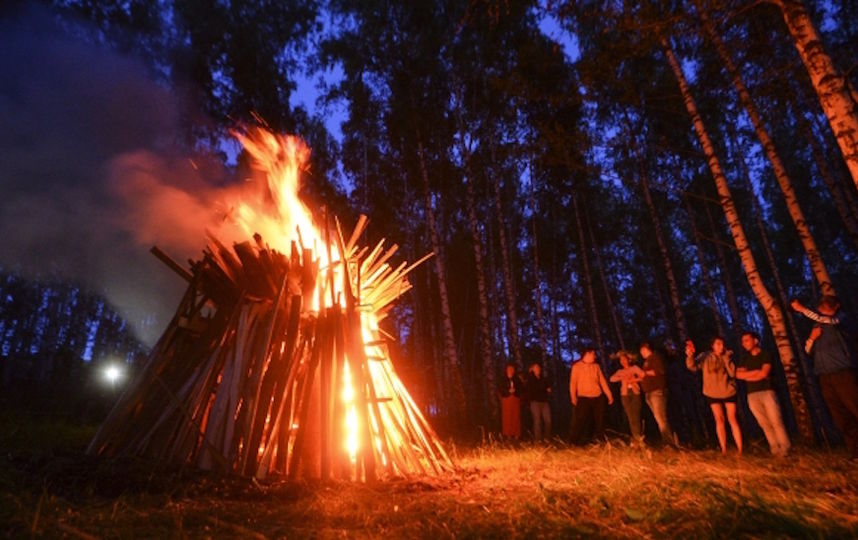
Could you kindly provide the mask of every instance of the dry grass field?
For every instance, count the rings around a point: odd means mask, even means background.
[[[799,449],[788,459],[772,459],[758,446],[741,458],[733,454],[723,457],[715,451],[633,449],[620,442],[586,448],[571,448],[559,442],[550,446],[485,444],[465,449],[449,445],[461,470],[441,478],[402,480],[374,484],[259,482],[135,460],[102,461],[83,456],[82,450],[93,430],[56,424],[20,425],[10,430],[8,420],[0,437],[3,453],[0,465],[0,528],[8,537],[85,538],[617,538],[858,538],[858,467],[841,452]]]

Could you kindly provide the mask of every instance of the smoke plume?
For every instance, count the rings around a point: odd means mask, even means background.
[[[224,195],[235,188],[217,187],[236,184],[218,161],[180,149],[182,106],[166,86],[155,81],[143,63],[87,41],[60,27],[45,13],[32,12],[0,20],[0,109],[0,266],[33,277],[52,277],[78,282],[105,297],[124,315],[142,341],[152,344],[167,324],[186,284],[148,252],[156,244],[183,264],[189,258],[198,258],[205,241],[205,230],[217,230],[229,208],[225,208]]]

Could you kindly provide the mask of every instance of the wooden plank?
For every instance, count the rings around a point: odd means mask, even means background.
[[[193,280],[193,275],[174,260],[162,250],[156,246],[154,246],[149,250],[154,256],[160,260],[172,270],[189,283]]]

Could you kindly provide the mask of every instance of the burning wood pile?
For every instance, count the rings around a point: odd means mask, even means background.
[[[144,370],[122,396],[90,444],[89,453],[105,456],[134,455],[262,478],[272,475],[300,478],[371,480],[378,478],[440,473],[453,467],[441,444],[396,374],[389,355],[385,335],[378,325],[396,298],[411,288],[405,276],[416,265],[389,265],[397,246],[385,249],[382,241],[372,249],[357,247],[367,222],[362,216],[347,241],[337,221],[326,217],[319,228],[297,198],[297,177],[302,156],[295,139],[276,136],[261,129],[239,138],[266,174],[276,216],[262,220],[257,208],[238,207],[244,229],[280,230],[280,250],[270,247],[259,234],[230,248],[213,236],[202,258],[186,270],[156,248],[152,251],[190,283],[173,319],[152,352]],[[286,238],[289,225],[295,225],[294,237]]]

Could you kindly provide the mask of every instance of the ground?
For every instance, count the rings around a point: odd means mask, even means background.
[[[713,450],[632,449],[619,440],[599,447],[572,448],[559,441],[547,446],[487,443],[466,449],[447,443],[460,470],[438,478],[404,479],[373,484],[259,482],[137,460],[105,461],[84,456],[82,450],[92,430],[55,424],[9,426],[7,421],[0,436],[0,529],[10,537],[85,538],[536,538],[610,537],[627,538],[858,537],[858,467],[839,450],[799,449],[788,459],[771,458],[757,445],[740,458],[733,453],[723,457]]]

